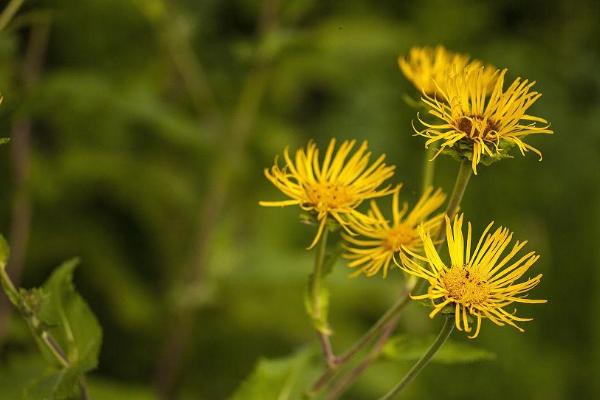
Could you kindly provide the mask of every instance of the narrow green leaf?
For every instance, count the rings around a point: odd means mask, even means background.
[[[332,332],[329,326],[328,321],[329,297],[329,292],[327,288],[322,286],[319,287],[318,298],[317,304],[315,306],[310,289],[312,285],[312,280],[315,279],[313,273],[309,274],[307,287],[304,298],[305,308],[307,313],[311,319],[314,328],[320,332],[327,334],[331,334]]]
[[[468,363],[493,360],[497,357],[495,354],[487,350],[466,342],[449,339],[437,353],[431,361],[444,364],[451,364]],[[403,335],[392,338],[384,348],[383,354],[390,359],[400,361],[416,361],[425,353],[431,344],[435,340],[435,336],[428,336],[416,338]]]

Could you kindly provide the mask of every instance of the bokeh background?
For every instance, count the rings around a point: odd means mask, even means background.
[[[27,2],[11,25],[0,34],[0,133],[13,141],[0,148],[0,231],[10,239],[13,250],[10,273],[26,287],[39,285],[61,261],[78,255],[82,260],[75,284],[97,315],[105,331],[99,369],[89,377],[97,399],[226,399],[252,371],[259,357],[283,358],[315,340],[303,309],[303,288],[314,256],[305,250],[315,229],[299,223],[298,210],[259,208],[258,200],[282,198],[261,173],[286,146],[296,148],[313,139],[323,146],[330,138],[368,140],[374,153],[384,152],[397,169],[394,180],[404,183],[404,198],[413,201],[418,194],[423,154],[423,139],[411,135],[415,113],[403,99],[416,93],[400,73],[395,60],[412,46],[442,44],[509,70],[509,76],[537,80],[536,89],[544,94],[532,111],[550,120],[556,135],[532,137],[530,142],[545,154],[541,163],[532,154],[481,168],[468,189],[462,208],[479,231],[491,220],[508,226],[543,256],[534,268],[545,276],[535,296],[550,299],[547,305],[520,308],[522,314],[536,317],[525,334],[486,323],[476,345],[496,354],[496,360],[452,365],[432,364],[407,390],[406,399],[590,399],[600,397],[600,186],[600,2],[580,0],[508,1],[497,2],[425,0],[412,1],[220,0],[43,0]],[[392,303],[402,284],[402,273],[384,279],[349,279],[346,266],[339,262],[330,278],[335,349],[343,349],[357,337]],[[384,393],[410,367],[410,363],[384,358],[342,398],[370,400]],[[23,323],[3,305],[0,317],[1,362],[5,363],[35,350]],[[418,337],[438,331],[440,320],[429,321],[423,308],[412,304],[406,311],[399,330]],[[450,190],[458,164],[442,156],[437,165],[436,184]]]

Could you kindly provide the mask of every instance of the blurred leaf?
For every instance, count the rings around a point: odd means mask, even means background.
[[[101,329],[95,317],[85,302],[75,290],[73,283],[73,272],[79,260],[69,260],[56,269],[44,285],[45,298],[41,306],[39,314],[40,319],[48,326],[48,330],[54,337],[65,352],[70,365],[69,369],[78,374],[82,374],[93,369],[97,366],[102,337]],[[65,379],[69,374],[61,376]]]
[[[46,364],[40,355],[36,354],[13,354],[0,365],[0,386],[2,390],[1,398],[6,399],[20,399],[24,398],[27,389],[31,383],[45,372],[46,368]]]
[[[259,360],[253,372],[239,388],[231,398],[231,400],[249,400],[266,399],[289,400],[301,398],[301,394],[306,388],[312,377],[312,370],[310,364],[311,357],[315,352],[311,349],[303,349],[288,357],[274,360],[264,359]]]
[[[38,377],[24,390],[23,400],[75,400],[79,398],[79,375],[72,369],[47,369],[42,375]]]
[[[442,347],[431,361],[443,364],[455,364],[494,360],[497,356],[489,351],[473,345],[470,343],[456,341],[449,339]],[[416,337],[409,337],[405,335],[400,335],[393,338],[387,343],[384,349],[383,354],[390,359],[400,361],[416,361],[424,354],[435,339],[434,336]]]
[[[119,383],[102,379],[93,379],[93,378],[88,381],[90,396],[93,400],[118,400],[122,399],[133,400],[154,400],[156,397],[152,390],[148,388],[137,387],[129,383]]]
[[[0,387],[3,389],[0,398],[14,400],[20,399],[25,400],[69,400],[78,398],[77,375],[71,371],[61,370],[50,367],[38,353],[12,354],[7,361],[0,366]]]

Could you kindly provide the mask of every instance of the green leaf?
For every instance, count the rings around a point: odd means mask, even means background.
[[[468,343],[449,339],[442,347],[431,361],[443,364],[455,364],[494,360],[497,356],[489,351]],[[435,339],[433,335],[422,337],[410,337],[406,335],[399,335],[391,339],[384,348],[383,354],[390,359],[400,361],[416,361],[424,354]]]
[[[313,272],[309,276],[304,298],[305,308],[312,322],[314,328],[320,332],[326,334],[331,334],[332,331],[328,323],[329,297],[329,290],[323,285],[319,285],[319,289],[317,295],[318,297],[317,304],[314,303],[311,291],[311,287],[313,287],[313,280],[316,278]]]
[[[39,317],[48,328],[47,329],[65,352],[70,366],[77,374],[82,374],[93,369],[97,366],[102,337],[101,328],[87,304],[76,291],[73,284],[73,273],[78,261],[70,260],[57,268],[43,286],[44,300],[40,306]]]
[[[315,375],[316,370],[312,364],[311,361],[315,353],[313,349],[305,349],[295,353],[289,357],[272,360],[264,358],[259,360],[254,370],[251,374],[232,396],[229,400],[255,400],[259,399],[272,400],[296,400],[301,398],[303,392],[310,384]]]
[[[155,400],[156,396],[151,388],[138,386],[130,382],[126,383],[120,383],[104,379],[101,379],[92,377],[92,378],[88,380],[88,384],[90,395],[89,397],[94,400],[116,400],[120,399],[133,400]]]
[[[12,353],[5,359],[0,366],[0,388],[2,388],[0,398],[11,399],[26,399],[26,393],[32,383],[45,373],[47,368],[43,358],[38,353],[30,354],[16,354]]]
[[[0,138],[0,145],[2,145],[7,143],[11,140],[8,138]]]
[[[31,382],[25,390],[23,397],[24,400],[74,400],[80,398],[79,377],[77,373],[72,369],[47,369],[46,371]]]

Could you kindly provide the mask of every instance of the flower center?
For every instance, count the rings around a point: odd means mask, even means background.
[[[317,183],[306,188],[306,192],[311,204],[319,211],[325,211],[342,207],[347,205],[352,202],[353,197],[346,186],[332,183]]]
[[[496,122],[489,119],[485,119],[480,116],[464,116],[460,117],[457,123],[457,129],[462,132],[466,134],[470,138],[478,138],[485,139],[497,132],[499,128]]]
[[[384,246],[389,250],[396,252],[401,250],[403,246],[408,246],[414,242],[418,237],[417,232],[412,228],[404,224],[399,224],[388,231]]]
[[[457,302],[468,305],[478,305],[484,303],[489,297],[490,291],[489,284],[483,278],[482,280],[477,271],[470,270],[462,266],[454,266],[442,276],[442,281],[444,286],[448,292],[448,297]]]

